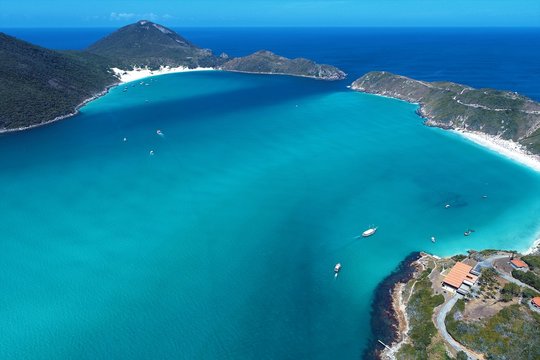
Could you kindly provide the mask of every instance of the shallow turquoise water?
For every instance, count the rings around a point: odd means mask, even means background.
[[[379,281],[411,251],[423,250],[440,255],[490,247],[526,249],[538,231],[540,176],[443,130],[425,127],[415,113],[415,105],[349,91],[339,85],[305,79],[206,72],[173,75],[144,80],[151,85],[119,88],[85,107],[80,116],[36,130],[0,136],[0,212],[1,256],[0,269],[0,359],[76,359],[243,359],[262,358],[358,359],[370,338],[369,315],[372,292]],[[355,237],[372,223],[380,226],[376,236],[356,241]],[[342,274],[334,280],[333,265],[342,262]],[[470,238],[461,235],[469,226],[477,231]]]

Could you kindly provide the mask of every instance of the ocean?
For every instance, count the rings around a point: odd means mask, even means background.
[[[464,29],[455,32],[448,29],[183,29],[180,33],[197,44],[237,56],[264,47],[288,56],[304,56],[339,66],[351,75],[347,81],[332,83],[294,77],[236,74],[211,71],[160,76],[113,89],[109,94],[85,106],[77,117],[33,130],[0,135],[0,216],[1,251],[0,260],[0,357],[6,359],[360,359],[366,347],[376,341],[370,330],[370,313],[374,289],[410,252],[425,251],[441,256],[483,248],[527,249],[540,230],[539,174],[444,130],[423,126],[414,104],[350,91],[345,87],[365,70],[384,69],[427,80],[452,80],[475,86],[488,86],[518,91],[537,99],[540,95],[538,30]],[[104,29],[10,29],[10,34],[54,48],[83,48],[103,34]],[[380,228],[374,236],[357,240],[358,235],[373,224]],[[339,261],[344,267],[336,279],[333,268]],[[462,236],[468,227],[477,230],[470,237]]]

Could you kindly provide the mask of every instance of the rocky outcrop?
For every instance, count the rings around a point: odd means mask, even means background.
[[[262,50],[248,56],[236,58],[226,62],[220,66],[221,70],[240,72],[262,74],[274,74],[298,76],[306,77],[324,80],[341,80],[345,78],[347,74],[335,67],[330,65],[318,64],[310,60],[302,58],[290,59],[277,55],[269,51]]]

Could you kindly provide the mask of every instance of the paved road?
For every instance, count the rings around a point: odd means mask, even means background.
[[[472,352],[451,337],[446,328],[445,323],[445,319],[447,315],[462,296],[456,293],[450,300],[443,305],[436,315],[436,320],[435,324],[439,332],[446,342],[457,352],[461,351],[465,352],[470,359],[479,359],[480,356]],[[493,263],[497,260],[511,257],[508,255],[495,255],[490,257],[489,257],[478,264],[483,268],[494,268],[503,279],[516,284],[522,287],[525,287],[537,291],[534,288],[514,278],[510,275],[495,268]]]
[[[510,258],[510,255],[495,255],[490,257],[489,257],[481,262],[478,263],[477,266],[481,266],[483,268],[492,268],[493,266],[494,261],[506,258]]]
[[[469,358],[475,360],[480,358],[478,355],[473,353],[469,350],[453,339],[453,338],[447,331],[445,324],[445,319],[448,313],[453,308],[456,303],[462,296],[456,293],[450,300],[443,305],[439,311],[436,316],[436,320],[435,325],[443,338],[456,352],[462,351],[466,353]]]
[[[495,269],[500,277],[519,286],[528,288],[532,290],[537,291],[536,289],[529,285],[524,283],[519,280],[514,278],[509,274],[500,270],[493,266],[493,262],[500,259],[506,258],[510,258],[510,256],[508,255],[497,255],[489,258],[485,260],[480,263],[482,267],[491,267]]]
[[[498,274],[504,279],[508,281],[518,285],[519,286],[528,288],[536,292],[538,291],[533,287],[520,281],[520,280],[513,278],[512,276],[497,270]]]
[[[462,296],[456,293],[450,300],[443,305],[436,315],[436,319],[435,324],[439,332],[445,341],[457,352],[461,351],[465,352],[470,359],[480,359],[481,357],[474,353],[452,338],[452,337],[448,332],[445,325],[445,319],[447,315]],[[492,268],[494,261],[505,258],[509,257],[509,255],[494,255],[486,259],[479,263],[479,266],[483,268]],[[504,278],[503,274],[500,275]]]

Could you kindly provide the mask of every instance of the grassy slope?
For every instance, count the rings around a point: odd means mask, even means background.
[[[397,355],[397,359],[404,360],[441,359],[447,359],[444,347],[439,344],[432,344],[432,340],[436,336],[437,332],[432,320],[434,308],[442,304],[444,301],[443,295],[434,295],[431,287],[431,283],[428,277],[431,271],[429,268],[422,273],[415,284],[414,291],[407,306],[407,313],[410,320],[410,329],[409,331],[410,343],[403,346]]]
[[[464,304],[461,300],[449,314],[446,320],[446,325],[449,332],[456,340],[476,351],[486,354],[488,359],[501,360],[519,359],[524,360],[534,360],[540,358],[540,315],[532,312],[524,305],[515,304],[505,308],[491,318],[480,321],[470,322],[459,320],[459,313],[463,311]]]

